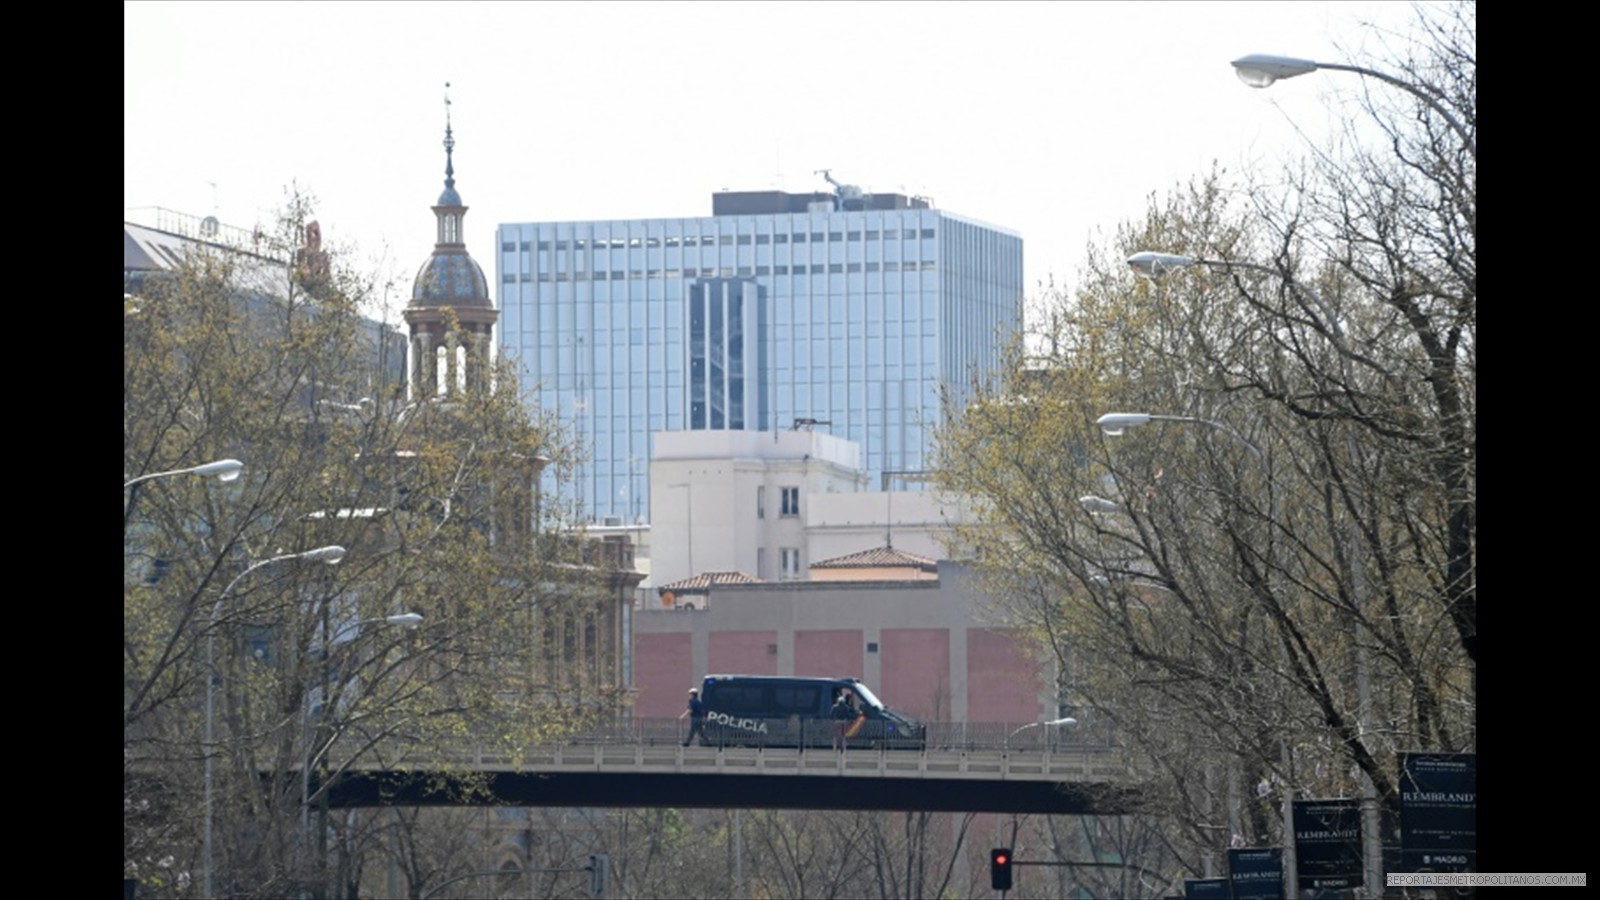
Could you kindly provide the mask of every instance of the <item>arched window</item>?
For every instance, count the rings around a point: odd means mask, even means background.
[[[442,345],[436,348],[435,357],[435,392],[437,396],[446,396],[449,391],[449,365],[450,359],[447,348]]]

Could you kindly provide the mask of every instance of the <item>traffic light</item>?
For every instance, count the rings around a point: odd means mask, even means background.
[[[601,898],[605,897],[608,885],[609,867],[609,856],[605,854],[591,854],[588,868],[590,876],[589,896],[593,898]]]
[[[1013,860],[1011,848],[996,848],[991,850],[990,861],[991,885],[993,889],[1002,891],[1012,889],[1012,872]]]

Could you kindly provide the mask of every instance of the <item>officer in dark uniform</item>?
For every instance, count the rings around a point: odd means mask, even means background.
[[[846,749],[847,741],[847,730],[852,721],[857,718],[858,712],[852,702],[853,693],[847,689],[839,692],[831,711],[831,716],[834,721],[834,739],[833,746],[836,751],[842,751]]]
[[[696,735],[700,736],[702,744],[706,743],[703,730],[705,715],[704,705],[699,696],[698,689],[692,688],[688,692],[687,709],[678,717],[681,719],[686,716],[690,717],[691,724],[688,735],[682,746],[687,747],[692,743]]]

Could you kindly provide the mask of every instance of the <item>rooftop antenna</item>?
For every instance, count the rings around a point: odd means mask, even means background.
[[[841,210],[857,210],[864,209],[869,198],[862,188],[856,185],[842,183],[831,176],[831,169],[825,169],[814,170],[814,174],[820,174],[831,184],[835,187],[836,209]]]

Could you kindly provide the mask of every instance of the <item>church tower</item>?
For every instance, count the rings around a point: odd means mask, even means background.
[[[455,188],[453,161],[454,140],[449,117],[450,100],[446,94],[447,126],[443,145],[446,151],[445,186],[432,210],[436,218],[436,245],[414,280],[412,297],[403,314],[409,327],[410,350],[409,383],[411,399],[449,398],[485,388],[494,327],[498,314],[490,298],[484,273],[465,248],[462,224],[467,209]]]

